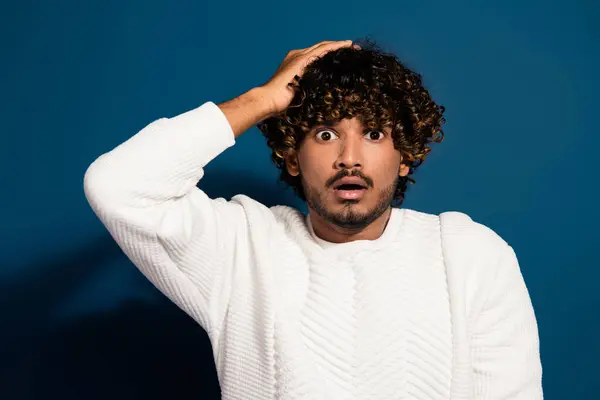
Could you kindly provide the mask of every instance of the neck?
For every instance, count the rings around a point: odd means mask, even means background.
[[[384,232],[392,212],[392,208],[390,206],[382,215],[366,227],[358,229],[349,229],[338,226],[325,220],[315,212],[309,208],[309,216],[314,233],[320,238],[326,241],[334,243],[344,243],[359,240],[374,240],[380,237]]]

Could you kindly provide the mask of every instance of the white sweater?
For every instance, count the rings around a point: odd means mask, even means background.
[[[170,119],[160,118],[111,151],[98,157],[85,173],[84,188],[89,204],[124,252],[148,279],[208,332],[224,400],[294,399],[329,400],[356,399],[431,399],[542,400],[541,368],[537,322],[514,250],[492,230],[455,211],[434,215],[403,208],[394,210],[385,231],[380,238],[333,245],[315,237],[309,219],[294,208],[279,206],[269,208],[246,196],[211,199],[197,187],[204,166],[236,141],[225,116],[213,102]]]

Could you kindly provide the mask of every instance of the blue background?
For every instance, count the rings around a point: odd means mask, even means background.
[[[433,213],[456,209],[491,227],[515,248],[536,310],[540,333],[546,399],[598,399],[600,273],[597,260],[599,243],[598,178],[593,160],[600,146],[597,129],[600,58],[600,7],[589,1],[508,1],[498,2],[432,1],[177,2],[147,1],[31,1],[4,6],[0,23],[1,63],[2,158],[0,305],[0,399],[183,398],[219,398],[209,342],[203,331],[148,283],[119,250],[85,201],[82,183],[85,170],[95,158],[124,141],[154,119],[173,116],[209,101],[222,102],[268,80],[288,50],[306,47],[318,41],[370,37],[424,75],[425,82],[437,101],[447,107],[446,141],[436,147],[415,176],[417,183],[409,188],[405,207]],[[202,186],[213,197],[245,193],[267,204],[303,205],[275,182],[278,175],[260,133],[254,128],[207,167]]]

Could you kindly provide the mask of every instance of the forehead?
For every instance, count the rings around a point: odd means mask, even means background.
[[[362,119],[362,117],[354,117],[350,119],[348,118],[347,118],[339,120],[328,120],[326,121],[321,125],[325,126],[330,127],[342,127],[346,126],[348,127],[353,126],[364,127],[365,125]]]
[[[388,130],[391,128],[388,126],[379,124],[376,122],[371,122],[371,124],[366,123],[362,116],[355,116],[357,117],[334,120],[328,120],[316,125],[312,127],[313,130],[319,128],[325,127],[329,127],[334,129],[345,130],[360,130],[373,129]]]

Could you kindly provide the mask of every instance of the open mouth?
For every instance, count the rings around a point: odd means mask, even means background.
[[[358,184],[343,184],[338,186],[334,189],[339,190],[363,190],[367,189],[365,187]]]
[[[343,184],[335,187],[335,192],[338,198],[345,200],[356,200],[362,198],[367,187],[357,184]]]

